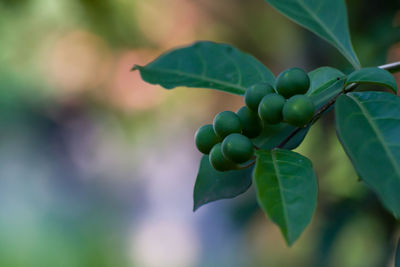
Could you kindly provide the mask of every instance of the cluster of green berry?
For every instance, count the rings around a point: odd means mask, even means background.
[[[263,128],[263,124],[276,124],[281,122],[285,122],[294,126],[301,127],[310,122],[314,114],[314,105],[310,98],[305,95],[310,86],[310,80],[306,72],[298,68],[292,68],[284,71],[277,77],[275,88],[268,83],[261,83],[253,85],[246,90],[244,97],[244,101],[246,105],[242,107],[235,113],[231,111],[224,111],[217,114],[214,119],[213,124],[204,125],[198,129],[195,135],[195,142],[199,151],[205,154],[209,154],[210,163],[217,171],[225,171],[237,169],[239,164],[249,161],[254,155],[254,145],[250,139],[259,136]]]

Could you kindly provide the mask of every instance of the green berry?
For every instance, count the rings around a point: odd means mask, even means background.
[[[286,98],[289,98],[294,95],[301,94],[305,94],[308,90],[310,86],[310,80],[308,74],[303,70],[299,68],[291,68],[284,71],[277,77],[276,82],[276,86],[277,92]]]
[[[262,125],[261,121],[258,116],[258,114],[250,110],[247,106],[243,106],[237,111],[237,115],[239,116],[243,130],[243,134],[249,138],[253,138],[258,137],[262,130]]]
[[[240,119],[237,114],[231,111],[225,111],[218,113],[215,117],[213,123],[213,127],[215,132],[220,138],[224,138],[228,135],[232,133],[241,133],[242,129]]]
[[[210,151],[215,144],[222,141],[215,133],[212,124],[208,124],[203,126],[202,126],[196,131],[195,136],[195,143],[198,150],[204,154],[209,154]]]
[[[275,93],[276,94],[270,94],[265,96],[261,101],[259,106],[258,113],[261,119],[262,120],[267,123],[272,124],[276,124],[281,122],[283,118],[282,115],[282,110],[285,103],[285,99],[284,97],[280,95]]]
[[[210,163],[215,170],[220,171],[226,171],[231,170],[236,168],[236,166],[233,162],[229,160],[223,155],[221,147],[221,143],[216,143],[218,144],[214,145],[210,152],[209,157],[209,159]]]
[[[273,87],[268,83],[259,83],[254,85],[253,85],[246,90],[244,97],[245,104],[249,107],[252,111],[257,112],[259,103],[264,96],[271,93],[275,93],[275,91]]]
[[[295,95],[288,99],[285,104],[283,108],[283,117],[286,122],[292,125],[300,127],[308,123],[312,118],[314,114],[314,106],[312,100],[308,97],[304,95]]]
[[[226,158],[236,163],[243,163],[249,160],[253,156],[254,152],[253,144],[250,139],[243,135],[236,133],[234,133],[227,136],[222,143],[222,152],[225,157]]]

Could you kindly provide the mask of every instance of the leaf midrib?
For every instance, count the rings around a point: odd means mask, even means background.
[[[348,59],[350,59],[352,65],[357,69],[359,69],[359,62],[357,58],[355,57],[353,58],[351,54],[349,54],[345,47],[342,44],[336,37],[333,33],[333,32],[329,30],[329,29],[321,19],[312,12],[302,0],[298,0],[299,4],[304,8],[306,12],[318,22],[328,35],[332,38],[334,42],[336,42],[340,49],[345,55]]]
[[[385,151],[393,168],[397,174],[397,177],[400,177],[400,170],[390,150],[387,146],[387,145],[384,141],[384,139],[380,133],[379,129],[378,128],[374,122],[371,115],[370,114],[361,103],[360,101],[353,96],[352,95],[348,95],[358,106],[371,126],[372,129],[375,133],[377,137]]]
[[[202,80],[219,84],[233,89],[237,89],[239,91],[236,91],[242,95],[245,91],[247,89],[237,84],[233,84],[228,82],[224,82],[220,80],[218,80],[202,75],[193,74],[177,70],[163,69],[151,67],[140,67],[146,69],[148,68],[154,71],[159,72],[163,72],[171,74],[181,75],[200,80]]]
[[[290,228],[288,227],[289,223],[286,205],[285,199],[282,190],[282,186],[279,176],[280,178],[280,174],[279,169],[276,163],[277,161],[275,154],[277,152],[271,151],[271,155],[272,161],[274,168],[276,171],[277,179],[279,186],[279,193],[281,197],[282,201],[283,212],[287,235],[288,242],[290,243],[290,237],[289,239],[290,233]]]

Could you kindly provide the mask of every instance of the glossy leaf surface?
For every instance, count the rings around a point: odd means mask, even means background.
[[[315,174],[312,168],[312,163],[305,157],[293,151],[278,149],[270,151],[260,149],[257,153],[257,161],[254,172],[254,181],[256,189],[258,202],[274,223],[278,225],[288,244],[291,245],[298,238],[310,221],[316,206],[317,194],[317,183]]]
[[[336,103],[335,112],[337,133],[340,140],[361,179],[376,193],[386,208],[393,213],[396,218],[400,218],[400,126],[400,99],[395,95],[383,92],[358,92],[340,96]]]
[[[134,66],[134,70],[139,70],[143,80],[152,84],[158,84],[167,89],[171,89],[180,86],[215,89],[242,95],[248,87],[259,82],[267,82],[274,85],[274,76],[269,69],[252,56],[246,53],[242,52],[230,45],[205,41],[201,41],[188,46],[172,50],[160,56],[152,62],[145,66]]]
[[[344,75],[340,70],[330,67],[324,66],[326,67],[321,67],[314,70],[308,73],[311,83],[310,88],[307,93],[307,95],[311,95],[315,94],[319,91],[321,91],[321,88],[326,88],[333,84],[337,80],[342,78],[345,77],[345,73]]]
[[[359,61],[354,51],[352,46],[348,27],[347,12],[345,2],[344,0],[317,1],[313,0],[288,0],[284,1],[280,0],[264,0],[267,2],[289,18],[316,34],[330,43],[338,49],[353,66],[354,68],[358,69],[360,65]]]
[[[345,77],[343,77],[338,80],[333,81],[330,83],[323,84],[321,87],[313,91],[309,96],[312,100],[314,104],[316,109],[318,109],[327,103],[339,94],[342,90],[345,83]]]

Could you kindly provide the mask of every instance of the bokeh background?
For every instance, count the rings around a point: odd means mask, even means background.
[[[194,145],[193,136],[196,129],[203,124],[211,122],[215,114],[223,110],[236,110],[244,103],[241,97],[206,89],[180,88],[170,91],[142,82],[138,72],[129,72],[133,64],[145,64],[166,50],[200,40],[230,43],[256,56],[276,74],[288,67],[296,66],[310,70],[327,64],[347,71],[351,68],[331,46],[283,17],[261,0],[56,0],[0,0],[0,267],[120,267],[129,266],[150,267],[277,266],[324,266],[359,267],[392,266],[395,241],[400,234],[398,225],[359,180],[335,136],[332,113],[316,124],[298,150],[312,159],[319,179],[319,198],[317,210],[311,224],[291,249],[286,246],[277,227],[270,222],[257,206],[253,189],[232,200],[222,200],[207,205],[192,213],[192,193],[200,157]],[[347,1],[353,43],[364,66],[375,66],[400,59],[400,3],[396,0]]]

